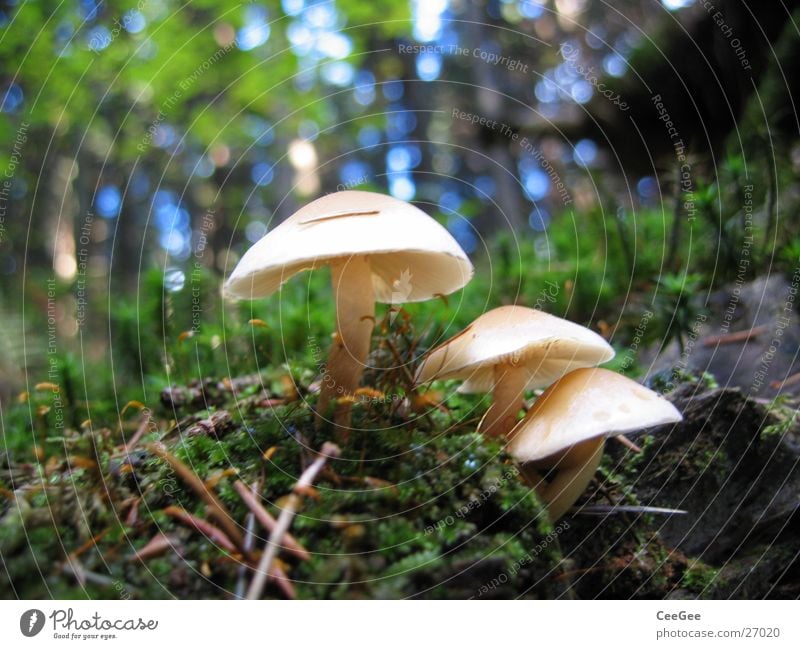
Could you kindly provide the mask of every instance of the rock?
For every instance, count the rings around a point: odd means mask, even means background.
[[[669,517],[658,522],[659,534],[666,544],[694,558],[721,569],[710,590],[721,597],[799,596],[800,588],[800,436],[788,410],[781,416],[759,401],[746,398],[739,389],[717,389],[701,392],[697,385],[683,385],[670,397],[684,414],[684,421],[665,431],[656,432],[646,445],[629,479],[641,504],[688,510],[688,515]]]
[[[722,387],[739,387],[745,394],[767,398],[786,393],[800,394],[800,375],[792,382],[786,380],[800,372],[798,353],[800,346],[800,319],[798,315],[800,274],[788,279],[781,275],[762,277],[748,283],[730,285],[710,296],[705,304],[696,301],[695,306],[702,309],[682,353],[676,342],[669,345],[663,350],[651,349],[645,356],[654,369],[651,375],[670,376],[676,369],[698,375],[709,371]],[[737,340],[736,333],[752,331],[753,335],[744,340]]]

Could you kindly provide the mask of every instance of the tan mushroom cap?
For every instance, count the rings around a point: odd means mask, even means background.
[[[600,335],[580,325],[535,309],[519,306],[504,306],[489,311],[479,317],[464,330],[427,354],[417,372],[416,382],[423,383],[439,379],[465,379],[458,391],[463,393],[488,392],[493,390],[495,382],[494,366],[507,362],[516,366],[525,366],[529,374],[526,389],[532,389],[547,386],[574,369],[597,365],[613,358],[615,351]]]
[[[531,462],[552,456],[576,444],[593,438],[609,436],[634,430],[680,421],[683,417],[674,405],[653,391],[617,373],[599,368],[585,368],[571,372],[552,385],[536,401],[525,417],[512,432],[508,450],[515,459],[521,462]]]
[[[445,228],[417,207],[384,194],[361,191],[343,191],[324,196],[306,205],[263,237],[246,252],[225,284],[225,292],[233,297],[250,298],[265,297],[278,290],[283,283],[297,273],[356,256],[367,256],[371,265],[375,301],[388,303],[422,301],[440,294],[449,294],[464,286],[472,277],[473,267],[465,253]]]

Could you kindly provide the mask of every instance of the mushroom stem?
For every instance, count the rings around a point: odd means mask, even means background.
[[[565,514],[584,491],[591,480],[600,463],[603,453],[605,441],[605,437],[598,437],[581,442],[568,449],[555,467],[557,471],[555,478],[543,489],[542,494],[543,498],[547,504],[550,517],[553,522],[559,519]]]
[[[525,463],[518,465],[519,471],[525,483],[533,489],[542,502],[547,502],[544,500],[545,490],[548,484],[542,474],[528,463]]]
[[[495,385],[493,395],[493,402],[483,419],[480,426],[480,431],[490,437],[506,437],[517,423],[519,412],[524,408],[524,392],[529,379],[529,374],[523,365],[518,366],[511,363],[503,363],[495,366],[494,371]]]
[[[334,423],[337,427],[350,428],[352,402],[341,397],[352,397],[358,386],[368,357],[375,320],[375,304],[370,263],[365,256],[354,256],[331,263],[332,284],[336,309],[336,328],[328,358],[327,371],[323,378],[317,413],[317,427],[321,426],[327,415],[331,400],[338,397],[333,416]]]

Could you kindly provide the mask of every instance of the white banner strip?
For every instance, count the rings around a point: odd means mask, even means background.
[[[635,648],[667,646],[738,647],[800,647],[800,603],[796,601],[494,601],[471,602],[393,601],[325,602],[247,601],[127,601],[0,601],[0,631],[3,647],[92,646],[123,648],[177,647],[181,648],[298,647],[402,649],[442,642],[444,647],[491,647],[515,640],[518,647],[571,646],[584,642],[591,647]]]

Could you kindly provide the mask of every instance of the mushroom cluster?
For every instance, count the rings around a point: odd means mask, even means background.
[[[547,506],[552,520],[562,516],[585,490],[601,460],[606,436],[681,420],[681,414],[665,399],[631,380],[597,366],[613,358],[614,350],[602,337],[581,325],[523,306],[504,306],[483,314],[459,334],[428,352],[421,361],[415,377],[417,385],[445,379],[462,380],[459,392],[493,392],[493,401],[478,427],[485,435],[507,439],[510,453]],[[337,318],[316,413],[318,426],[330,416],[339,431],[350,428],[351,405],[367,362],[375,319],[375,303],[416,302],[451,293],[466,285],[474,271],[466,254],[443,226],[416,207],[386,195],[361,191],[342,191],[325,196],[301,208],[253,245],[241,259],[223,288],[229,297],[258,298],[272,294],[298,272],[329,266]],[[524,414],[527,391],[548,387]]]
[[[545,387],[572,370],[601,364],[613,358],[615,352],[601,336],[577,324],[534,309],[520,306],[504,306],[483,314],[465,329],[427,354],[417,369],[416,382],[422,384],[438,379],[458,379],[464,381],[458,390],[463,393],[493,392],[493,403],[481,422],[480,430],[491,437],[505,437],[514,426],[523,407],[525,391]]]
[[[485,435],[509,439],[507,449],[544,502],[552,520],[560,519],[585,490],[600,463],[606,437],[681,420],[681,415],[671,403],[654,392],[623,376],[596,366],[613,359],[614,350],[601,336],[578,324],[526,307],[506,305],[483,314],[465,329],[426,354],[419,366],[416,377],[419,384],[439,379],[457,379],[463,381],[458,391],[468,393],[493,391],[493,402],[478,427]],[[544,387],[549,386],[520,421],[526,391]]]

